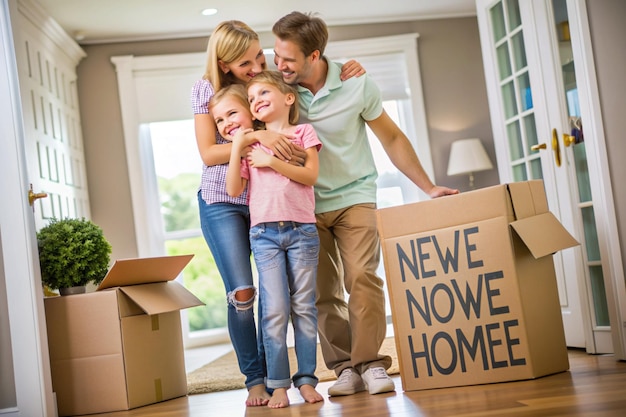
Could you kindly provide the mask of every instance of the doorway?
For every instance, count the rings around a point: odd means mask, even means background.
[[[589,37],[584,0],[554,0],[549,2],[509,0],[478,0],[477,10],[494,135],[499,168],[501,180],[508,182],[543,178],[550,209],[582,245],[554,255],[563,319],[568,346],[585,348],[589,353],[609,353],[616,349],[617,356],[624,357],[621,322],[616,304],[609,296],[614,290],[624,294],[623,271],[609,256],[619,245],[612,210],[612,192],[606,167],[606,154],[602,155],[604,136],[600,125],[593,122],[602,116],[594,101],[597,94],[592,52],[582,42]]]

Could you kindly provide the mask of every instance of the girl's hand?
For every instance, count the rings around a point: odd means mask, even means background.
[[[247,133],[253,132],[253,129],[250,128],[246,129],[239,129],[232,138],[224,138],[232,141],[234,145],[242,146],[246,146],[250,144],[250,140],[246,136]]]
[[[257,168],[269,167],[271,164],[274,157],[259,147],[255,147],[248,153],[247,158],[250,166]]]
[[[243,141],[246,137],[246,133],[252,132],[252,129],[239,129],[236,133],[235,131],[235,136],[233,136],[232,141],[234,143],[242,143]],[[229,139],[227,138],[223,138],[227,140]]]
[[[245,158],[250,148],[250,139],[247,135],[248,133],[253,132],[253,129],[239,129],[232,138],[227,139],[233,142],[232,152],[238,153],[241,158]]]

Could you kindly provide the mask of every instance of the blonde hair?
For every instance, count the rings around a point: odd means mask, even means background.
[[[264,70],[255,76],[246,84],[246,88],[248,88],[252,85],[261,83],[270,85],[275,87],[283,94],[294,94],[294,102],[291,107],[289,113],[289,123],[293,125],[297,124],[299,119],[299,114],[298,93],[296,87],[285,83],[280,72],[273,70]]]
[[[232,98],[239,102],[243,107],[249,111],[250,108],[248,103],[246,90],[244,86],[240,84],[231,84],[223,88],[216,92],[209,103],[209,108],[212,109],[216,105],[226,98]]]
[[[219,23],[209,38],[207,49],[207,62],[205,72],[203,78],[209,81],[212,85],[215,91],[217,91],[226,86],[238,82],[236,78],[230,73],[224,73],[220,68],[218,63],[221,61],[227,64],[231,63],[242,57],[247,51],[252,43],[259,40],[258,34],[243,22],[236,20],[230,20]]]
[[[230,84],[216,92],[209,103],[209,108],[212,114],[213,108],[222,101],[227,98],[233,98],[249,113],[251,120],[253,117],[248,100],[246,88],[241,84]],[[253,130],[261,130],[265,128],[264,122],[254,119],[253,122]]]

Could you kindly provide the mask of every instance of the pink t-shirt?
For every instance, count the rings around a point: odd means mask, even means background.
[[[241,166],[241,177],[248,179],[249,206],[251,221],[251,226],[265,222],[292,221],[302,223],[315,223],[315,201],[313,187],[293,181],[269,167],[259,168],[251,168],[244,157]],[[311,124],[302,124],[297,126],[292,142],[306,149],[316,146],[319,152],[322,145]],[[272,152],[260,144],[254,144],[268,152]]]

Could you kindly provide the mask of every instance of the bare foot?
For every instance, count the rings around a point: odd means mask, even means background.
[[[271,408],[285,408],[289,406],[289,401],[286,388],[275,388],[267,406]]]
[[[246,406],[262,406],[267,405],[270,399],[270,395],[266,390],[265,384],[259,384],[251,387],[248,391],[248,397],[246,401]]]
[[[299,388],[301,395],[306,402],[311,403],[321,402],[324,400],[321,394],[318,393],[312,385],[304,384]]]

